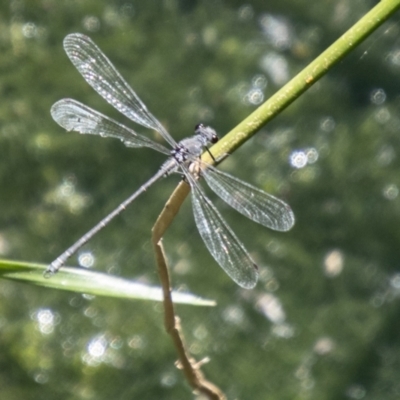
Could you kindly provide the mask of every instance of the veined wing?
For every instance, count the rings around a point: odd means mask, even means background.
[[[242,214],[252,220],[276,231],[286,231],[292,228],[296,219],[291,209],[285,202],[229,174],[223,172],[208,164],[202,171],[201,175],[204,176],[205,180],[212,190],[228,204]]]
[[[123,114],[135,122],[151,129],[157,130],[173,148],[176,143],[174,140],[156,118],[150,113],[145,105],[108,59],[94,42],[88,37],[82,34],[75,33],[67,36],[64,40],[64,48],[68,56],[74,65],[87,82],[110,104]]]
[[[54,104],[51,109],[51,114],[54,120],[62,127],[69,131],[75,131],[84,134],[89,134],[98,135],[102,137],[110,137],[120,139],[127,147],[148,147],[165,154],[170,154],[170,151],[165,147],[157,143],[146,137],[141,135],[112,119],[94,110],[79,102],[72,99],[62,99]]]
[[[196,224],[199,232],[210,253],[227,274],[240,286],[247,289],[251,289],[256,285],[258,278],[258,270],[256,265],[242,244],[231,229],[224,220],[216,208],[206,196],[201,188],[190,173],[186,171],[186,176],[190,183],[192,195],[192,204]]]

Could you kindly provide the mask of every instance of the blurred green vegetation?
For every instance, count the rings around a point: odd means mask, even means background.
[[[260,265],[261,281],[253,291],[240,290],[211,259],[196,230],[188,201],[164,241],[171,267],[174,287],[218,300],[215,309],[177,306],[190,349],[196,358],[211,357],[203,372],[233,399],[398,399],[400,394],[399,371],[400,215],[400,139],[400,59],[399,22],[396,16],[223,164],[222,168],[286,200],[293,208],[298,222],[290,233],[276,233],[251,223],[218,200],[214,201]],[[72,97],[130,125],[86,84],[64,54],[61,41],[70,32],[83,32],[93,39],[176,139],[188,136],[199,121],[211,124],[222,136],[310,62],[372,7],[374,2],[324,0],[317,3],[295,0],[238,2],[186,1],[12,0],[0,6],[0,253],[3,258],[48,263],[156,171],[164,158],[150,150],[127,149],[119,142],[65,132],[50,119],[49,108],[62,97]],[[190,390],[174,363],[176,354],[164,330],[161,304],[84,296],[0,280],[0,388],[4,399],[137,399],[192,398]],[[149,231],[179,177],[172,177],[156,185],[82,250],[79,262],[95,257],[93,268],[152,284],[158,284]],[[153,131],[145,133],[158,140]]]

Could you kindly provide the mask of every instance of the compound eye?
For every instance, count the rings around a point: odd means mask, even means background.
[[[195,127],[195,131],[196,133],[199,129],[200,130],[204,128],[204,125],[201,123],[200,123],[196,125]]]
[[[217,143],[219,139],[217,135],[218,134],[213,134],[211,138],[211,143],[213,144]]]

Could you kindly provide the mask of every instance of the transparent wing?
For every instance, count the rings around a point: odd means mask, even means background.
[[[127,117],[139,124],[151,129],[157,130],[173,148],[176,143],[174,140],[156,118],[150,113],[145,105],[108,59],[89,37],[76,33],[67,36],[64,40],[64,48],[68,56],[74,65],[87,82],[110,104]]]
[[[120,139],[127,147],[148,147],[165,154],[170,154],[170,151],[165,147],[141,135],[110,118],[72,99],[64,99],[55,103],[51,109],[51,114],[54,120],[62,127],[69,131],[75,131],[84,134],[90,134]]]
[[[228,204],[242,214],[252,220],[276,231],[287,231],[293,227],[295,220],[294,214],[289,206],[281,200],[251,185],[217,169],[210,165],[202,170],[202,175],[212,190]]]
[[[240,286],[247,289],[251,289],[256,285],[258,278],[258,271],[256,265],[242,244],[231,229],[224,220],[216,208],[206,196],[201,188],[187,170],[186,175],[190,183],[192,195],[192,204],[196,224],[199,232],[210,253],[227,274]]]

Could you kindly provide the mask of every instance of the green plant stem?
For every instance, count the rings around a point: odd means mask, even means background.
[[[217,144],[212,147],[212,153],[216,159],[225,154],[230,154],[255,134],[258,130],[292,103],[297,98],[323,76],[339,61],[372,33],[390,17],[400,6],[400,0],[383,0],[370,11],[354,25],[334,43],[295,77],[220,140]],[[203,158],[206,162],[213,163],[209,156],[205,154]]]

